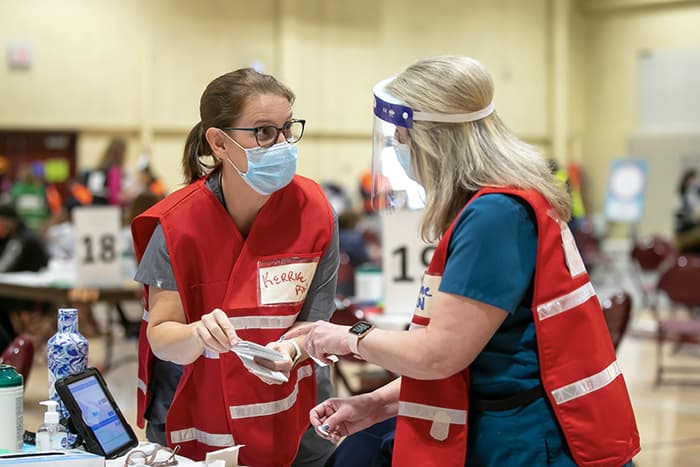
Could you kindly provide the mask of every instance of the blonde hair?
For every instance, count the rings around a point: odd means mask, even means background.
[[[562,184],[555,179],[545,160],[535,148],[519,140],[494,112],[490,115],[477,121],[462,123],[442,123],[415,121],[409,131],[413,166],[418,179],[426,191],[426,204],[420,230],[424,240],[433,241],[443,235],[453,220],[468,201],[476,192],[485,187],[508,187],[537,190],[549,202],[560,219],[568,221],[570,217],[570,199]],[[468,113],[483,109],[493,100],[494,88],[491,76],[478,61],[465,56],[439,56],[418,61],[399,74],[387,87],[388,91],[416,111],[446,114]]]

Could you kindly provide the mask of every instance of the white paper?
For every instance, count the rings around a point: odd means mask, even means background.
[[[277,351],[253,342],[247,341],[241,341],[233,347],[232,351],[239,355],[244,355],[252,357],[258,357],[276,362],[283,361],[286,359],[285,355]]]
[[[276,381],[287,382],[288,378],[283,373],[279,371],[275,371],[258,364],[254,361],[253,357],[241,354],[239,356],[244,365],[249,371],[265,378],[276,380]]]
[[[320,367],[325,367],[328,365],[327,364],[319,359],[313,356],[309,355],[312,360]],[[329,360],[330,360],[334,363],[338,363],[339,359],[336,355],[332,354],[331,354],[324,356]]]
[[[263,377],[277,381],[287,382],[288,378],[283,372],[271,370],[255,362],[253,357],[258,357],[273,361],[284,361],[287,357],[279,352],[256,343],[248,341],[241,341],[230,350],[237,354],[246,368],[253,373]]]
[[[205,462],[207,466],[218,467],[222,464],[226,467],[239,467],[238,461],[239,451],[243,444],[234,446],[206,453]]]

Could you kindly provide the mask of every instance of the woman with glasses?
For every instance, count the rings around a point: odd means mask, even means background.
[[[132,221],[132,231],[139,264],[136,280],[146,285],[147,305],[139,343],[139,424],[148,419],[147,435],[150,441],[180,447],[180,454],[200,461],[207,452],[235,445],[245,445],[240,452],[240,462],[249,465],[323,465],[333,446],[309,429],[308,411],[319,401],[331,396],[328,369],[318,370],[294,339],[284,340],[284,333],[306,321],[326,320],[332,312],[338,262],[338,238],[336,218],[319,184],[296,174],[297,144],[303,134],[305,121],[293,116],[294,93],[273,77],[246,68],[219,76],[208,85],[200,99],[200,119],[187,138],[182,164],[187,184]],[[247,370],[252,364],[231,351],[240,341],[252,341],[283,353],[283,362],[255,358],[256,363],[282,374],[285,382]]]

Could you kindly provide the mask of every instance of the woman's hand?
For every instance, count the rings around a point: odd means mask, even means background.
[[[300,336],[305,336],[304,347],[307,353],[329,365],[334,363],[326,357],[329,355],[343,355],[351,353],[349,345],[349,340],[352,336],[348,333],[349,327],[337,325],[324,321],[317,321],[308,325],[300,326],[288,331],[285,336],[287,339]]]
[[[348,398],[331,398],[314,407],[310,412],[310,422],[319,436],[332,442],[336,443],[343,437],[365,429],[380,421],[376,414],[380,412],[376,402],[368,393]]]
[[[291,371],[294,366],[294,360],[296,356],[296,348],[290,341],[274,341],[267,344],[266,347],[279,352],[285,356],[284,361],[272,361],[259,357],[255,357],[254,361],[260,365],[274,371],[278,371],[284,374],[289,379]],[[281,381],[274,380],[267,378],[255,373],[254,374],[263,381],[268,384],[281,384]]]
[[[227,352],[241,340],[237,335],[234,327],[231,323],[228,317],[222,310],[217,308],[208,313],[203,315],[200,320],[193,323],[193,327],[192,334],[205,349],[217,353],[223,353]]]

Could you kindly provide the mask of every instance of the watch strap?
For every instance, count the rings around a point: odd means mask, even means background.
[[[359,336],[356,334],[352,333],[348,333],[347,340],[348,338],[348,344],[350,349],[352,353],[356,355],[359,354],[358,343],[359,345]]]

